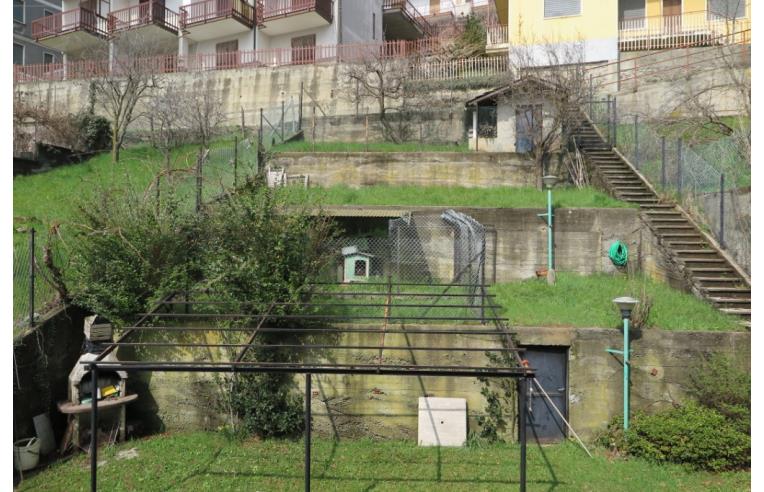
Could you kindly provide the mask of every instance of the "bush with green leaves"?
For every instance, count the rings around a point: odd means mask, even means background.
[[[73,123],[79,131],[80,139],[81,140],[79,145],[83,150],[90,151],[96,151],[110,148],[112,134],[110,121],[105,117],[86,112],[75,115]]]
[[[709,357],[703,358],[690,373],[690,393],[704,406],[715,410],[726,417],[737,429],[746,434],[750,434],[751,418],[751,377],[749,372],[741,370],[735,366],[728,356],[716,354]]]
[[[600,443],[622,454],[643,458],[658,463],[668,462],[686,464],[694,468],[716,472],[749,468],[751,456],[750,448],[751,440],[749,435],[740,431],[723,415],[714,410],[692,402],[687,404],[651,415],[639,413],[630,421],[630,428],[624,432],[622,419],[617,417],[609,427],[607,434],[600,438]]]

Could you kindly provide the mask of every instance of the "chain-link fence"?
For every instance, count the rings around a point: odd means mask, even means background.
[[[48,258],[51,265],[62,265],[64,260],[62,252],[56,248],[46,249],[43,238],[33,228],[24,231],[16,232],[14,236],[13,263],[13,309],[14,333],[19,332],[23,328],[34,325],[42,314],[56,304],[57,294],[51,272],[46,265]]]
[[[709,137],[706,142],[688,142],[683,129],[670,125],[659,126],[632,113],[619,113],[616,98],[588,102],[591,119],[600,130],[607,143],[618,149],[665,199],[674,201],[682,205],[723,247],[727,248],[744,269],[750,272],[750,162],[746,157],[745,143],[733,137],[715,138]]]

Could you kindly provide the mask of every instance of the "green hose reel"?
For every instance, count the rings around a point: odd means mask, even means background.
[[[628,258],[628,247],[623,243],[619,241],[615,241],[611,246],[609,250],[609,257],[615,266],[623,266],[627,264]]]

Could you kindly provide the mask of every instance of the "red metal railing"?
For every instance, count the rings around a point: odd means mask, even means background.
[[[108,17],[109,32],[113,33],[145,26],[150,25],[157,25],[177,33],[179,26],[179,14],[165,7],[163,2],[154,1],[141,4],[111,12]]]
[[[370,57],[399,58],[427,54],[439,48],[441,42],[437,37],[411,41],[392,41],[374,44],[353,44],[308,46],[296,48],[281,48],[254,50],[245,50],[222,53],[203,53],[182,57],[173,54],[133,59],[128,61],[116,60],[112,67],[112,73],[129,62],[131,67],[137,67],[155,73],[165,73],[233,69],[240,68],[275,67],[295,65],[359,61]],[[58,64],[14,65],[14,83],[53,80],[87,79],[109,73],[109,63],[104,60],[85,60]]]
[[[35,40],[81,30],[104,36],[107,35],[107,20],[89,9],[77,8],[37,19],[32,22],[32,35]]]
[[[255,8],[244,0],[204,0],[180,7],[181,27],[185,28],[188,26],[215,21],[227,18],[234,18],[238,20],[249,27],[253,27],[255,23]]]
[[[332,17],[333,4],[332,0],[258,0],[257,4],[258,8],[258,14],[264,22],[277,18],[309,12],[315,12],[325,18],[328,22],[332,22]]]
[[[400,10],[409,18],[411,22],[418,26],[423,33],[428,36],[432,35],[432,27],[426,19],[412,3],[408,0],[384,0],[383,5],[383,10]]]

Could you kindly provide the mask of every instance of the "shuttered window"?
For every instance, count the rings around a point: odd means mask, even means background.
[[[746,16],[746,9],[745,0],[709,0],[708,4],[709,12],[709,17],[714,18],[722,18],[731,19],[742,18]]]
[[[645,17],[645,6],[646,0],[619,0],[619,19],[621,20],[640,19]]]
[[[578,15],[581,13],[581,0],[544,0],[544,18],[563,16]]]

